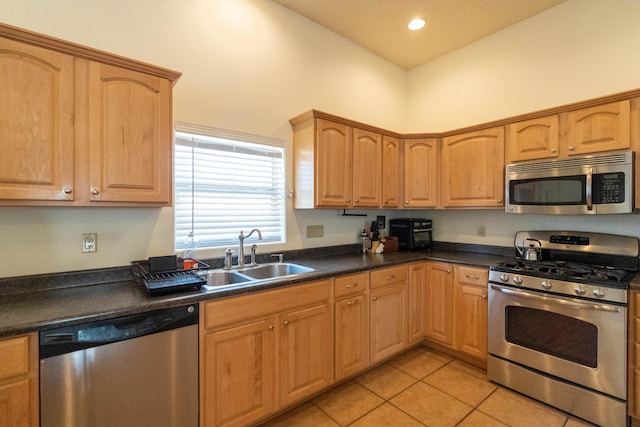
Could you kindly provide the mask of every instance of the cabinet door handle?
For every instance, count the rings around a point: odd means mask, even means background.
[[[487,298],[486,294],[482,293],[484,294],[481,295],[482,299],[486,299]]]
[[[465,277],[469,279],[475,280],[479,280],[481,278],[478,276],[466,274]]]
[[[392,276],[386,276],[386,280],[391,280],[395,279],[395,275],[390,275]]]
[[[357,303],[357,300],[352,300],[354,301],[347,301],[346,305],[347,304],[349,306],[353,305]]]
[[[353,282],[355,283],[351,283],[346,286],[349,289],[353,288],[358,286],[358,282]]]
[[[448,269],[447,268],[446,273],[451,273],[451,271],[452,270]]]
[[[71,194],[72,192],[72,188],[68,187],[64,187],[62,190],[64,194]]]
[[[373,301],[377,301],[378,299],[375,295],[372,299]]]
[[[558,151],[554,148],[553,148],[549,151],[552,153],[556,153]]]
[[[97,188],[93,187],[92,187],[90,191],[91,195],[94,195],[95,196],[100,194],[99,190]]]
[[[573,151],[575,149],[574,146],[568,146],[568,150]]]
[[[273,331],[274,330],[274,326],[273,325],[269,325],[268,328],[269,331]]]
[[[290,321],[286,320],[282,323],[286,326],[290,323],[288,322]]]

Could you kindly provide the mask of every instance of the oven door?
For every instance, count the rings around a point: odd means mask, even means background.
[[[547,294],[490,283],[489,290],[489,326],[488,350],[490,354],[542,372],[626,400],[626,307],[610,304]]]

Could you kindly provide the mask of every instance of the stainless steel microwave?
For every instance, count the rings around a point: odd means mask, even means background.
[[[506,212],[525,214],[617,214],[634,212],[633,189],[634,156],[632,150],[604,155],[592,155],[554,161],[517,163],[506,166]]]

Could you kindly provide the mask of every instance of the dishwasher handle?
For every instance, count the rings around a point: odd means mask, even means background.
[[[50,357],[98,346],[139,337],[182,327],[193,325],[198,323],[199,312],[197,304],[189,305],[158,310],[111,319],[90,322],[64,327],[40,331],[39,336],[39,342],[40,360]]]

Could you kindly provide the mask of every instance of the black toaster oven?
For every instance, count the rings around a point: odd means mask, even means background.
[[[432,246],[432,221],[427,219],[413,218],[399,218],[390,220],[390,224],[389,235],[398,237],[398,249],[412,251],[430,249]]]

